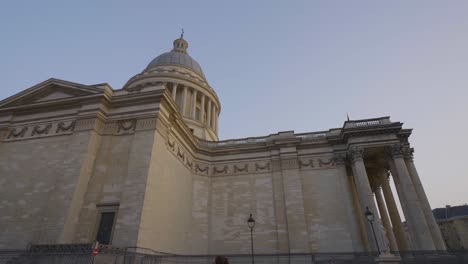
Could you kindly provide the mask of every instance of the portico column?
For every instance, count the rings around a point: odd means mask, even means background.
[[[204,124],[205,124],[205,95],[203,94],[201,94],[201,123]]]
[[[382,189],[384,196],[385,202],[387,206],[390,218],[392,223],[394,235],[397,242],[398,247],[400,251],[409,251],[410,248],[406,239],[405,233],[403,228],[401,219],[394,197],[391,189],[389,184],[389,180],[386,173],[381,173],[379,176]]]
[[[207,125],[210,129],[211,127],[211,101],[212,100],[208,99],[207,106]]]
[[[364,163],[363,158],[363,149],[361,148],[353,147],[349,152],[350,157],[352,162],[352,169],[356,187],[358,194],[361,206],[364,210],[367,206],[371,212],[375,215],[377,215],[377,208],[375,204],[370,184]],[[381,252],[388,252],[388,245],[384,235],[379,227],[381,223],[379,218],[375,216],[373,225],[375,230],[373,231],[369,221],[366,225],[367,234],[368,240],[370,245],[372,245],[372,250],[377,251],[377,247],[376,243],[378,243],[378,246]],[[358,213],[364,214],[364,211]],[[374,239],[374,232],[376,237]]]
[[[420,201],[424,215],[433,239],[433,241],[437,250],[446,250],[446,246],[439,227],[434,217],[426,194],[415,166],[413,158],[414,148],[405,148],[404,153],[405,163],[409,172],[412,181],[417,195]]]
[[[187,103],[187,99],[188,87],[183,85],[182,84],[183,90],[183,91],[181,107],[182,108],[181,111],[182,116],[186,116]]]
[[[399,143],[387,148],[387,154],[390,155],[393,166],[390,166],[393,176],[397,178],[398,182],[397,186],[397,190],[399,189],[400,198],[403,198],[401,202],[403,207],[406,207],[405,214],[411,237],[415,244],[415,250],[435,250],[435,248],[430,231],[423,213],[419,199],[417,196],[414,186],[412,182],[403,157],[402,149]]]
[[[176,100],[177,86],[177,84],[175,83],[173,83],[172,97],[175,102]]]
[[[380,215],[384,226],[385,228],[387,237],[389,242],[390,250],[393,251],[398,251],[398,247],[397,245],[395,236],[392,228],[387,210],[387,209],[383,200],[383,199],[380,186],[374,191],[379,210]]]
[[[197,94],[197,90],[194,89],[193,93],[192,102],[192,109],[191,113],[192,119],[196,120],[196,104]]]

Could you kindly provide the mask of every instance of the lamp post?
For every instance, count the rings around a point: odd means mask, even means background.
[[[379,254],[380,254],[380,250],[373,225],[374,218],[374,214],[370,211],[368,207],[366,206],[365,216],[369,222],[371,226],[372,230],[376,245]]]
[[[255,225],[255,220],[252,215],[251,213],[247,221],[248,225],[249,229],[250,227],[251,237],[251,254],[252,264],[254,264],[254,256],[253,239],[253,229]]]

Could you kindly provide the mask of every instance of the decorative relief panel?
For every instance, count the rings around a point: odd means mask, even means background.
[[[235,164],[234,167],[234,173],[236,173],[243,172],[248,173],[249,169],[249,164],[245,164],[241,165]]]
[[[299,167],[300,169],[305,168],[314,168],[314,161],[313,159],[310,159],[306,160],[299,160]]]
[[[255,163],[255,171],[258,172],[263,172],[270,171],[270,162],[265,162],[263,163]]]
[[[117,121],[117,134],[127,134],[132,133],[134,132],[136,128],[136,124],[137,120],[135,119],[129,119],[127,120],[121,120]]]
[[[330,168],[336,166],[335,161],[333,157],[329,157],[325,156],[326,157],[315,157],[303,158],[299,159],[299,168],[303,170],[317,169],[326,168]]]
[[[318,158],[318,161],[319,167],[332,167],[334,162],[333,157],[329,157],[331,158],[325,158],[327,159],[323,158],[325,159]]]
[[[209,175],[209,166],[205,164],[199,163],[197,164],[195,164],[195,173]]]
[[[55,133],[66,132],[72,132],[74,129],[76,121],[70,121],[68,122],[59,122],[57,125],[57,127]]]
[[[119,120],[106,123],[102,122],[100,119],[94,118],[87,119],[72,120],[39,124],[33,124],[25,126],[9,128],[3,128],[6,134],[4,140],[8,141],[19,140],[30,138],[34,138],[67,134],[71,134],[77,131],[94,130],[100,134],[121,135],[130,134],[140,130],[155,129],[156,123],[157,123],[155,118],[151,119],[141,119],[143,120],[131,119]]]
[[[212,175],[214,176],[221,175],[225,175],[229,174],[229,167],[226,165],[222,166],[224,165],[215,165],[213,168],[213,170]]]
[[[290,169],[317,169],[330,168],[335,166],[334,156],[310,157],[306,157],[301,159],[293,158],[286,159],[260,160],[255,161],[249,160],[235,162],[217,163],[211,164],[197,161],[194,157],[181,146],[179,142],[175,140],[172,136],[168,136],[165,144],[167,149],[185,166],[194,174],[208,176],[222,176],[239,175],[265,173]]]
[[[20,129],[18,128],[14,128],[11,130],[10,131],[7,137],[7,139],[14,138],[23,138],[26,133],[26,132],[28,129],[28,127],[24,127]]]
[[[50,129],[52,126],[52,124],[48,124],[41,127],[41,125],[37,125],[33,127],[31,134],[31,136],[46,134],[48,134]]]

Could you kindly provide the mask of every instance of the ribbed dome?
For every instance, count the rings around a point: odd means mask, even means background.
[[[164,53],[160,55],[155,58],[148,64],[147,69],[155,66],[162,65],[175,65],[184,67],[192,70],[201,76],[206,79],[204,74],[198,62],[195,61],[192,57],[188,55],[187,50],[188,46],[188,42],[183,39],[183,33],[180,38],[174,40],[173,45],[173,49],[169,52]]]
[[[175,51],[171,51],[162,54],[153,59],[148,65],[147,68],[153,67],[159,65],[176,65],[184,67],[192,70],[198,74],[205,78],[205,76],[198,62],[196,61],[190,56],[186,53],[179,52]]]

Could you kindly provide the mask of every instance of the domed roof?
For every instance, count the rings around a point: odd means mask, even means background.
[[[202,76],[205,80],[205,76],[198,62],[194,59],[187,53],[188,44],[183,38],[182,34],[181,37],[173,42],[174,48],[169,52],[164,53],[158,56],[151,61],[146,68],[149,68],[160,65],[175,65],[184,67],[189,69]]]

